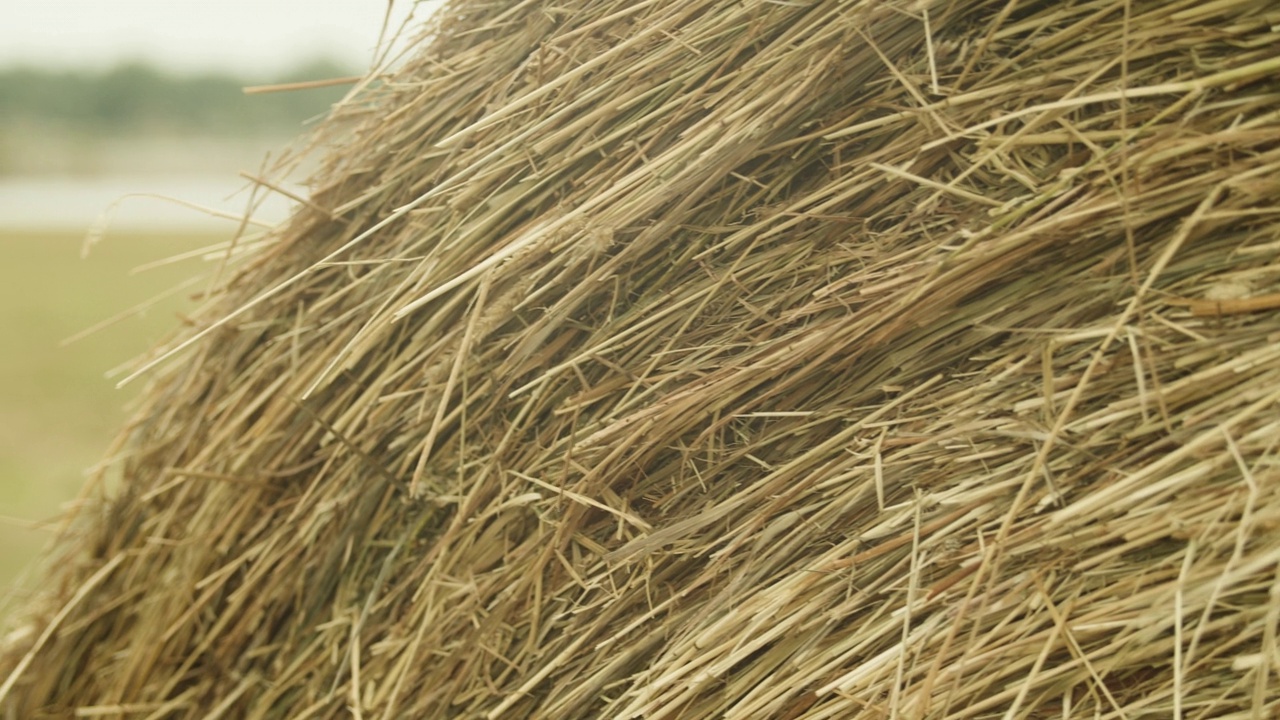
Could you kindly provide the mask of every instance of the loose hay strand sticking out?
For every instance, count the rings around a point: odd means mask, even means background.
[[[124,480],[119,494],[82,513],[47,593],[0,655],[0,707],[21,718],[96,715],[283,717],[810,718],[1268,717],[1279,713],[1277,638],[1280,553],[1280,318],[1272,304],[1280,274],[1280,38],[1267,1],[873,2],[737,3],[604,0],[564,4],[454,2],[439,15],[411,61],[348,98],[320,132],[334,143],[306,206],[255,250],[240,256],[194,329],[175,337],[138,415],[122,435],[112,470]]]

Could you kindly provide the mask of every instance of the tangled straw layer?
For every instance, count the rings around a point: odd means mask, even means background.
[[[234,260],[188,337],[178,339],[109,468],[123,479],[119,495],[86,512],[46,604],[0,659],[0,705],[19,717],[484,718],[827,718],[1270,717],[1280,713],[1280,314],[1280,21],[1266,0],[759,2],[581,0],[571,5],[460,1],[444,12],[414,62],[353,92],[326,127],[345,143],[329,156],[309,205]]]

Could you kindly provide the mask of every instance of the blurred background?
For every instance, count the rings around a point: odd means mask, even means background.
[[[182,290],[137,312],[129,312],[207,270],[199,259],[161,262],[230,239],[239,223],[190,205],[233,215],[246,212],[249,183],[239,173],[259,174],[349,89],[350,85],[250,94],[242,88],[357,76],[393,57],[401,46],[388,43],[404,24],[414,28],[437,3],[406,0],[226,0],[214,4],[157,0],[0,0],[0,339],[0,619],[39,582],[32,566],[57,529],[57,516],[80,492],[88,469],[103,458],[141,381],[118,391],[108,374],[166,335],[188,303]],[[291,202],[276,194],[254,211],[254,219],[270,224],[287,217]],[[102,236],[85,258],[80,251],[90,230]],[[270,178],[297,193],[301,178]],[[77,340],[78,335],[119,315],[120,320]]]

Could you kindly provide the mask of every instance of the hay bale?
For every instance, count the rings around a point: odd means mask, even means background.
[[[328,133],[347,138],[322,169],[311,206],[238,258],[190,332],[153,362],[161,370],[111,464],[120,492],[84,511],[44,601],[4,651],[0,701],[13,717],[401,718],[1273,717],[1280,713],[1280,496],[1280,81],[1280,39],[1269,0],[627,2],[517,3],[454,3],[411,63],[339,106]]]

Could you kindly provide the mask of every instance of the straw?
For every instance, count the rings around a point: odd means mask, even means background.
[[[197,318],[132,368],[150,387],[102,472],[120,491],[81,510],[48,570],[47,590],[0,653],[0,706],[13,717],[482,718],[1265,718],[1280,715],[1280,314],[1280,36],[1266,0],[905,1],[744,3],[602,0],[576,3],[454,2],[434,17],[404,65],[361,81],[312,139],[324,159],[294,217],[233,255]]]

